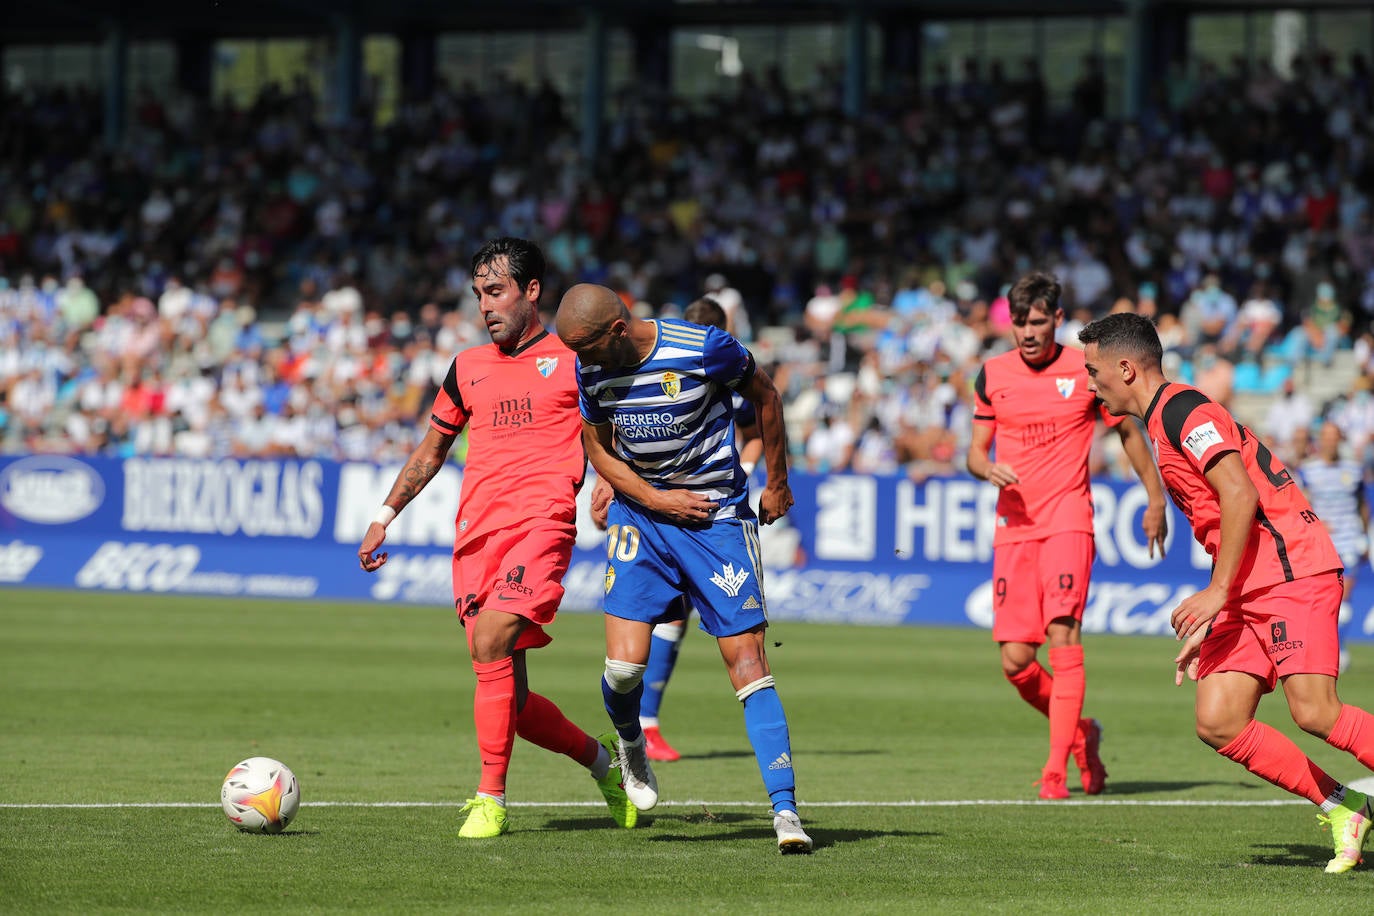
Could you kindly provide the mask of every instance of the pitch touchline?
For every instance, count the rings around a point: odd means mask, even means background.
[[[833,801],[812,802],[798,801],[801,808],[890,807],[909,808],[984,806],[1102,807],[1107,806],[1136,807],[1232,807],[1236,808],[1311,805],[1304,799],[1252,800],[1162,800],[1108,799],[1046,801],[1020,799],[1003,800],[984,799],[977,800]],[[0,809],[81,809],[146,808],[152,809],[219,808],[219,803],[183,802],[130,802],[126,803],[0,803]],[[458,808],[465,804],[458,801],[384,801],[380,802],[304,801],[301,807],[398,808]],[[661,801],[659,807],[765,807],[757,801],[701,800]],[[524,808],[604,808],[604,802],[577,801],[541,802],[512,801],[509,806]]]

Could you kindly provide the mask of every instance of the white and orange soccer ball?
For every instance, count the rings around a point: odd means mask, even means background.
[[[253,757],[236,764],[225,778],[221,791],[222,806],[227,819],[242,831],[255,833],[278,834],[296,817],[300,802],[300,790],[298,781],[290,769],[280,761],[266,757]]]

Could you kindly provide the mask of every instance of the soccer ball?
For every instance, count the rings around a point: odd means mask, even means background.
[[[300,805],[300,791],[298,781],[290,769],[278,760],[266,757],[253,757],[236,764],[227,775],[221,789],[222,806],[227,819],[242,831],[256,833],[279,834],[294,818]]]

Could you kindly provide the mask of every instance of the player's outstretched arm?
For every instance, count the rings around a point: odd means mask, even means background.
[[[424,487],[440,471],[457,436],[430,427],[422,441],[410,455],[393,485],[377,517],[369,526],[358,551],[360,565],[365,571],[372,572],[384,565],[388,557],[387,553],[375,554],[385,540],[386,526]]]
[[[1151,453],[1147,439],[1137,420],[1127,415],[1116,428],[1125,452],[1148,495],[1147,507],[1142,519],[1142,529],[1149,545],[1149,556],[1154,557],[1156,545],[1162,558],[1165,554],[1165,544],[1168,532],[1168,525],[1162,480]]]
[[[739,389],[739,393],[756,406],[759,430],[767,472],[765,488],[760,495],[759,521],[766,525],[783,517],[794,503],[788,479],[786,430],[781,399],[769,375],[761,369],[756,369],[747,382]]]

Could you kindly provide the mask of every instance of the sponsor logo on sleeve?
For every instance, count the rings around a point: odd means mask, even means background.
[[[1189,431],[1183,440],[1184,446],[1191,452],[1195,459],[1200,459],[1210,448],[1224,442],[1213,421],[1207,421]]]

